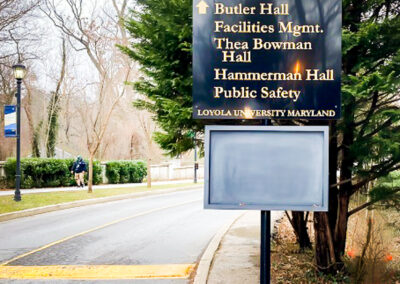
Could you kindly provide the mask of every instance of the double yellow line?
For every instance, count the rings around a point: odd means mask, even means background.
[[[135,218],[156,212],[201,201],[199,199],[149,210],[126,217],[99,226],[64,238],[15,257],[0,264],[0,278],[7,279],[125,279],[148,278],[187,278],[195,266],[192,264],[178,264],[156,265],[110,265],[78,266],[74,265],[36,266],[7,266],[15,261],[72,239],[104,228],[113,225]]]

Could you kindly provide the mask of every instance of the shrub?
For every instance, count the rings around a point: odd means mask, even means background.
[[[119,183],[120,178],[119,169],[119,163],[117,162],[108,162],[106,165],[106,176],[108,180],[109,183],[116,184],[114,183]]]
[[[144,178],[147,174],[146,164],[142,161],[111,161],[106,163],[106,174],[109,183],[113,184],[124,183],[138,183],[142,182]]]
[[[74,177],[71,175],[70,170],[74,161],[73,159],[35,158],[25,158],[21,160],[21,188],[34,188],[47,187],[70,186],[75,184]],[[5,169],[7,185],[10,187],[15,187],[16,161],[15,157],[10,159],[8,159],[4,167]],[[99,184],[101,181],[101,166],[99,161],[95,161],[93,167],[94,176],[93,181],[94,184]],[[87,174],[85,178],[87,180]]]
[[[98,184],[102,183],[102,170],[100,161],[94,161],[93,164],[93,184],[97,185]],[[85,176],[85,183],[87,183],[87,179],[88,177],[86,174]],[[89,161],[84,161],[88,164],[86,165],[89,165]]]

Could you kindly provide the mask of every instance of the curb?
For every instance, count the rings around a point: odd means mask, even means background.
[[[187,187],[176,188],[168,189],[164,189],[156,190],[148,192],[144,192],[132,193],[107,197],[95,198],[64,203],[35,208],[13,212],[8,213],[0,214],[0,222],[2,222],[14,219],[31,216],[61,210],[84,206],[97,204],[128,199],[150,196],[155,195],[160,195],[179,191],[184,190],[197,189],[201,186],[189,186]]]
[[[208,245],[199,262],[194,279],[193,284],[206,284],[208,279],[209,271],[215,254],[219,246],[222,239],[235,222],[247,212],[244,212],[230,222],[226,224],[215,234],[213,238]]]

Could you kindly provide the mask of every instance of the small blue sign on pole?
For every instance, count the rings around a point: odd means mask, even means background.
[[[5,137],[8,138],[13,138],[17,137],[17,132],[16,113],[16,106],[14,105],[6,105],[4,108],[5,117],[4,115],[5,124],[5,128],[4,126],[5,132]]]

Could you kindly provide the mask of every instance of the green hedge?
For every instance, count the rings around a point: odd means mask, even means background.
[[[106,163],[106,174],[109,183],[113,184],[124,183],[138,183],[142,182],[144,178],[147,174],[147,170],[146,165],[143,161],[111,161]]]
[[[22,174],[21,181],[21,188],[34,188],[49,187],[70,186],[75,185],[74,176],[69,172],[75,159],[63,159],[41,158],[25,158],[21,160],[21,170]],[[15,187],[16,161],[15,157],[7,160],[5,167],[6,179],[9,187]],[[94,173],[93,183],[97,184],[101,183],[101,166],[99,161],[95,161],[93,167],[93,175]],[[87,182],[87,175],[85,175],[85,179]],[[84,161],[88,164],[88,161]]]

